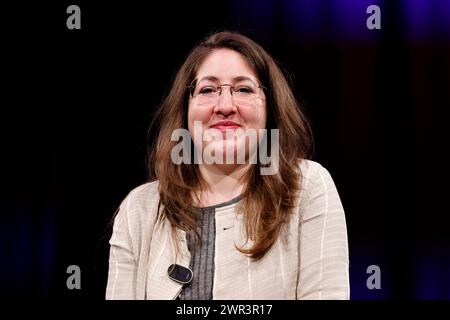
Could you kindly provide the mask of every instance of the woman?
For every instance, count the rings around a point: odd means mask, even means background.
[[[110,253],[106,299],[349,299],[349,291],[347,234],[344,213],[336,188],[328,171],[319,164],[306,159],[310,156],[312,140],[310,128],[281,71],[269,54],[255,42],[238,33],[220,32],[209,37],[192,50],[177,74],[172,87],[156,114],[149,133],[157,132],[157,138],[149,149],[150,182],[131,191],[122,203],[115,218]],[[264,161],[263,147],[270,134],[269,163]],[[180,135],[174,134],[178,128],[189,134],[189,140],[179,141]]]

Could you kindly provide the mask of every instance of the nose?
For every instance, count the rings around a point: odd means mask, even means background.
[[[230,86],[222,86],[221,94],[220,95],[219,94],[216,111],[223,113],[221,114],[227,115],[235,111],[235,107],[232,96]]]

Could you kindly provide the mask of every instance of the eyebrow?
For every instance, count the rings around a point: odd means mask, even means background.
[[[253,79],[249,77],[245,76],[239,76],[234,78],[233,78],[231,82],[236,82],[246,80],[256,81],[255,80],[258,82],[256,79]],[[206,76],[199,79],[205,79],[217,82],[219,82],[219,79],[217,77],[213,76]]]

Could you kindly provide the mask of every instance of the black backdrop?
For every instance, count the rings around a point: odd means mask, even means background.
[[[450,93],[450,1],[292,1],[175,2],[171,1],[140,3],[99,1],[94,4],[88,1],[2,4],[2,28],[3,75],[1,112],[3,151],[0,239],[0,292],[3,297],[51,299],[103,299],[106,284],[108,252],[106,226],[123,197],[133,188],[146,181],[145,158],[146,131],[154,109],[170,85],[172,77],[192,46],[212,31],[228,29],[241,31],[263,45],[292,76],[294,93],[304,102],[313,126],[316,147],[315,158],[331,172],[345,207],[349,234],[351,299],[450,299],[449,187],[448,152]],[[82,290],[67,290],[65,269],[70,265],[79,265],[82,273]],[[372,3],[381,7],[382,30],[368,30],[366,9]],[[81,7],[81,30],[68,30],[66,8],[73,3]],[[368,265],[381,266],[381,290],[369,290],[366,286]]]

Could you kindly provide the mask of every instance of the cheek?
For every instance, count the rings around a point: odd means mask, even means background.
[[[196,121],[200,121],[204,123],[208,122],[211,116],[211,112],[209,108],[192,106],[189,106],[188,113],[188,121],[189,127],[193,126],[193,122]]]
[[[211,109],[209,108],[194,106],[189,106],[189,112],[188,110],[189,120],[195,121],[194,120],[208,121],[211,116]]]
[[[242,119],[243,119],[247,126],[255,128],[265,128],[266,118],[266,113],[265,106],[263,106],[255,110],[255,108],[241,108],[239,111]]]

